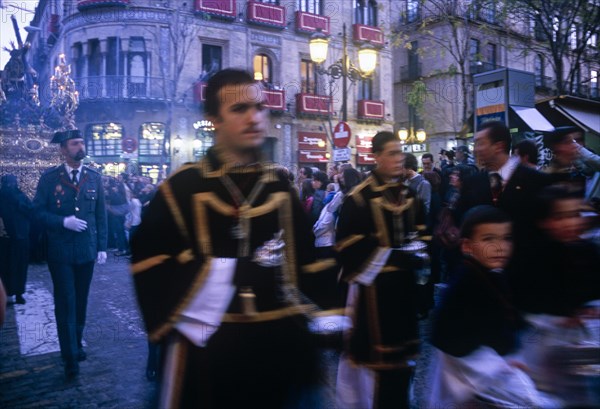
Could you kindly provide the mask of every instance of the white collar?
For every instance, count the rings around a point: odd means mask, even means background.
[[[503,166],[496,172],[489,172],[492,173],[498,173],[502,178],[503,183],[506,184],[511,177],[514,172],[519,164],[519,158],[516,156],[511,156]]]
[[[83,167],[83,165],[80,161],[80,165],[78,168],[74,168],[70,167],[65,161],[64,165],[66,170],[69,176],[73,170],[78,170],[78,175],[80,175]]]

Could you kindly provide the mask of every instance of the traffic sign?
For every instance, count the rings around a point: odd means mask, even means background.
[[[349,126],[346,122],[340,121],[334,128],[333,142],[335,147],[342,148],[346,148],[350,140],[351,134],[351,130]]]
[[[333,149],[333,161],[336,162],[342,162],[349,161],[351,157],[351,148],[336,148],[338,149]]]

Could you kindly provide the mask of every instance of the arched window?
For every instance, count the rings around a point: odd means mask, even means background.
[[[535,83],[537,87],[542,87],[545,85],[544,72],[544,59],[543,55],[539,54],[535,56],[534,65],[534,67]]]
[[[268,55],[263,54],[259,54],[254,56],[253,65],[254,75],[254,79],[258,81],[262,81],[267,84],[271,84],[273,80],[272,71],[272,65],[271,60]]]
[[[377,26],[377,2],[374,0],[355,0],[355,22],[359,24],[374,26]]]
[[[147,58],[147,54],[145,45],[145,41],[143,37],[131,37],[129,41],[128,72],[128,96],[133,97],[146,97]]]
[[[319,14],[319,15],[323,14],[323,0],[299,0],[299,10],[303,12],[306,12],[314,14]]]
[[[373,100],[373,81],[370,77],[366,79],[362,79],[358,84],[358,99],[361,100]]]

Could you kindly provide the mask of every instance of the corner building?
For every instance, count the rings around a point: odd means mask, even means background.
[[[270,113],[266,149],[269,158],[293,170],[302,166],[316,166],[324,169],[333,162],[332,129],[341,119],[343,107],[342,78],[331,81],[329,76],[317,74],[317,65],[310,60],[309,37],[319,29],[330,36],[328,58],[322,65],[324,69],[342,58],[344,24],[347,30],[347,55],[353,64],[358,65],[357,51],[362,44],[369,43],[378,49],[377,66],[370,79],[347,82],[347,121],[351,129],[349,162],[368,169],[373,163],[369,139],[380,130],[392,130],[394,116],[392,102],[392,56],[387,33],[389,25],[386,20],[393,1],[345,0],[197,0],[193,1],[99,0],[41,0],[31,25],[41,29],[30,32],[32,66],[38,71],[42,90],[47,86],[60,54],[64,53],[79,91],[80,105],[76,113],[76,126],[84,132],[89,158],[102,167],[103,173],[113,175],[129,171],[152,176],[156,181],[186,162],[199,160],[213,142],[211,124],[203,117],[202,108],[206,80],[219,69],[233,67],[251,70],[265,85]]]

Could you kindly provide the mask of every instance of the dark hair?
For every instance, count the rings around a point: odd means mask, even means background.
[[[465,214],[460,233],[461,238],[472,238],[476,227],[482,224],[496,224],[507,223],[512,221],[508,214],[501,210],[491,205],[480,205],[472,208]]]
[[[397,142],[399,141],[398,137],[392,132],[388,131],[380,131],[373,137],[372,142],[372,153],[378,153],[383,151],[385,144],[392,141]]]
[[[432,188],[432,191],[438,191],[439,188],[441,184],[441,178],[439,174],[435,171],[423,171],[422,175],[430,184]]]
[[[403,165],[404,170],[405,169],[410,169],[414,171],[418,171],[418,162],[416,156],[410,153],[405,153],[405,157]]]
[[[445,153],[446,157],[450,160],[454,160],[455,158],[455,152],[451,150],[447,150],[449,151],[445,151]]]
[[[422,159],[427,159],[427,158],[431,159],[432,162],[434,162],[434,159],[433,154],[429,153],[424,153],[426,154],[423,154],[421,159],[424,160]]]
[[[560,200],[581,199],[581,194],[576,190],[572,190],[564,185],[553,185],[545,188],[539,193],[536,208],[536,216],[538,221],[544,220],[550,217],[553,212],[555,203]]]
[[[356,169],[352,168],[348,168],[343,170],[343,180],[344,181],[340,180],[340,187],[341,191],[345,194],[352,190],[353,188],[361,182],[362,178],[360,173]]]
[[[207,115],[216,117],[219,115],[220,107],[219,91],[224,87],[230,85],[255,84],[256,82],[251,74],[246,71],[238,69],[225,69],[218,72],[208,80],[205,93],[206,99],[204,105],[204,111]]]
[[[321,186],[320,190],[325,190],[329,181],[329,179],[326,173],[319,171],[314,173],[313,174],[313,180],[315,180],[321,182]]]
[[[525,139],[518,143],[513,149],[518,150],[518,155],[521,157],[527,155],[528,159],[528,162],[532,164],[537,165],[538,159],[538,150],[536,144],[531,140]]]
[[[312,178],[313,176],[313,171],[311,167],[305,166],[306,167],[302,167],[302,168],[304,172],[304,176],[307,178]]]
[[[315,191],[315,190],[312,185],[312,180],[308,179],[304,180],[301,187],[302,195],[301,200],[305,200],[309,197],[314,195]]]
[[[501,121],[490,121],[484,123],[478,128],[478,132],[488,130],[487,134],[492,144],[500,143],[504,143],[504,149],[507,154],[510,153],[511,141],[511,137],[509,128]]]

